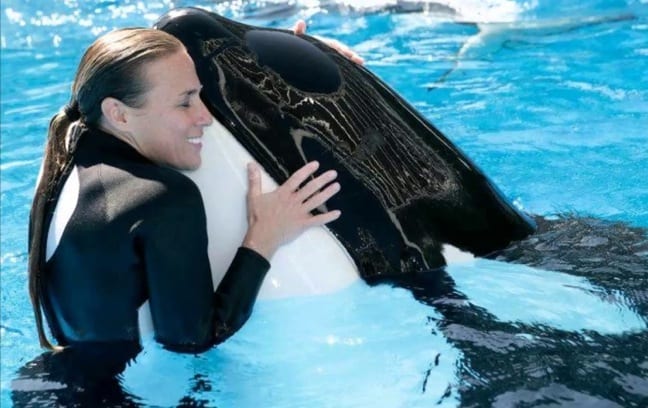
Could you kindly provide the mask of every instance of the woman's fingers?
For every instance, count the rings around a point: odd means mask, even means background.
[[[340,183],[332,183],[323,190],[314,195],[307,200],[304,204],[304,209],[309,212],[313,210],[327,202],[333,195],[340,191]]]
[[[335,210],[316,215],[309,218],[303,227],[307,228],[324,225],[329,223],[339,218],[342,212],[338,210]]]
[[[312,211],[323,204],[341,189],[339,183],[333,181],[337,175],[335,171],[328,171],[317,177],[306,182],[320,166],[317,162],[310,162],[298,170],[282,185],[278,189],[266,193],[262,193],[261,170],[259,164],[253,163],[248,164],[248,178],[249,188],[247,196],[248,228],[242,245],[253,249],[269,259],[279,246],[300,234],[306,229],[315,226],[322,225],[337,219],[340,215],[340,211],[329,211],[322,214],[313,215]]]
[[[247,167],[248,173],[248,198],[257,196],[261,195],[262,191],[261,181],[261,177],[259,165],[253,162],[249,162]]]
[[[306,30],[306,23],[305,21],[300,19],[295,24],[292,29],[295,35],[301,35],[305,34]]]
[[[297,191],[298,197],[302,202],[307,200],[314,194],[320,190],[325,186],[334,180],[337,176],[337,172],[333,170],[329,170],[309,182]]]
[[[318,36],[314,37],[325,43],[330,47],[334,49],[338,52],[354,62],[361,65],[364,63],[364,59],[358,54],[346,45],[337,40],[329,38]],[[296,35],[304,35],[306,32],[307,26],[305,21],[300,19],[295,24],[292,28],[293,33]]]
[[[303,166],[292,175],[282,186],[283,187],[288,188],[290,192],[295,192],[319,167],[319,163],[316,161],[312,161]]]
[[[364,59],[358,54],[346,45],[337,40],[329,38],[319,36],[315,36],[315,37],[329,46],[347,58],[356,63],[361,65],[364,63]]]

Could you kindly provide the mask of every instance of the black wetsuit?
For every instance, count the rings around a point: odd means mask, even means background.
[[[76,206],[51,257],[46,263],[43,297],[43,308],[53,334],[59,344],[79,347],[100,344],[139,343],[138,309],[148,298],[154,325],[155,338],[167,348],[178,351],[199,352],[227,338],[239,329],[248,318],[269,265],[267,260],[252,250],[241,247],[216,291],[213,287],[207,250],[206,215],[199,189],[189,178],[177,171],[154,164],[126,143],[99,130],[84,130],[79,140],[73,164],[79,180],[79,194]]]

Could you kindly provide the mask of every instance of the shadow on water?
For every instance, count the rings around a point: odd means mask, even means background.
[[[387,284],[409,290],[418,301],[430,306],[440,313],[443,318],[434,322],[437,328],[463,355],[458,364],[458,380],[445,395],[458,394],[464,407],[496,406],[535,406],[542,405],[643,407],[648,399],[648,339],[645,331],[602,334],[594,330],[568,331],[544,325],[502,321],[485,309],[475,305],[460,291],[447,271],[437,270],[421,274],[392,278],[371,284]],[[525,240],[517,242],[492,257],[496,260],[517,263],[582,277],[603,290],[608,302],[614,303],[621,294],[644,321],[648,322],[648,238],[645,230],[620,223],[591,218],[561,217],[553,220],[537,217],[538,232]],[[67,350],[58,354],[44,353],[20,369],[13,383],[12,399],[15,406],[107,406],[128,407],[145,405],[142,401],[122,388],[119,375],[140,351],[139,347],[119,345],[111,348],[96,347],[91,350]],[[190,395],[177,402],[177,406],[201,406],[201,402]],[[438,355],[430,364],[430,371],[438,365]],[[422,378],[421,392],[425,392],[426,378]],[[196,387],[200,388],[201,380],[195,378]]]
[[[125,343],[121,344],[101,345],[95,344],[86,348],[69,348],[57,353],[45,352],[22,367],[13,380],[11,398],[14,407],[64,407],[68,408],[103,407],[146,407],[151,406],[139,397],[129,392],[123,386],[121,375],[130,363],[134,363],[142,349],[138,344]],[[209,391],[210,385],[204,381],[198,373],[191,379],[179,379],[191,383],[190,392],[198,394],[205,391]],[[171,406],[180,407],[195,407],[208,406],[205,401],[197,400],[191,395],[187,395]]]
[[[124,391],[120,383],[119,374],[123,372],[127,365],[141,350],[140,346],[129,343],[109,345],[93,345],[86,348],[68,348],[56,353],[45,352],[19,369],[16,377],[12,382],[12,402],[15,407],[41,407],[45,406],[78,407],[124,407],[139,406],[138,398]]]

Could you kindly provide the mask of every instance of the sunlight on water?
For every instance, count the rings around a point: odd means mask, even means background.
[[[193,379],[198,375],[214,391],[207,396],[214,405],[263,406],[272,400],[272,407],[294,406],[296,400],[305,406],[367,406],[378,401],[385,406],[423,407],[442,401],[441,406],[456,406],[456,395],[443,397],[449,386],[454,386],[454,364],[459,354],[436,330],[430,319],[440,317],[436,312],[414,300],[409,292],[380,286],[371,288],[359,283],[333,296],[305,297],[279,301],[260,301],[247,325],[231,340],[200,357],[174,356],[149,342],[144,353],[124,372],[124,386],[153,405],[180,399],[191,389],[191,382],[177,382],[177,378]]]
[[[633,308],[633,304],[621,293],[593,286],[587,279],[563,273],[494,261],[479,259],[469,264],[448,266],[448,273],[456,282],[458,290],[465,294],[471,303],[493,314],[501,321],[545,325],[567,331],[593,331],[603,334],[620,334],[627,331],[640,331],[646,329],[646,322]]]

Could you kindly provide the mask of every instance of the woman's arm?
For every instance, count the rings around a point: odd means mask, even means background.
[[[315,215],[310,212],[323,204],[340,189],[339,184],[333,182],[337,175],[333,170],[316,177],[312,176],[319,166],[317,162],[311,162],[296,172],[282,185],[271,193],[261,193],[260,168],[255,163],[249,166],[248,218],[249,226],[243,243],[218,287],[213,289],[207,249],[206,216],[200,193],[195,185],[185,178],[179,183],[171,182],[155,209],[155,216],[143,221],[136,229],[142,232],[143,261],[147,275],[149,298],[156,339],[170,350],[182,352],[199,352],[223,341],[239,330],[249,317],[264,278],[270,267],[269,260],[279,246],[301,234],[305,229],[335,220],[341,215],[339,211],[330,211]]]
[[[279,246],[293,239],[310,227],[322,225],[337,219],[340,215],[340,211],[334,210],[315,215],[311,212],[323,204],[340,190],[339,183],[333,182],[337,175],[335,171],[328,171],[317,177],[312,176],[319,166],[318,162],[310,162],[297,171],[283,184],[274,191],[267,193],[262,193],[260,170],[256,163],[250,163],[248,167],[249,187],[247,198],[248,212],[248,229],[244,240],[233,261],[216,291],[215,296],[216,315],[214,332],[215,342],[220,343],[239,330],[249,317],[266,273],[270,267],[269,261]]]

